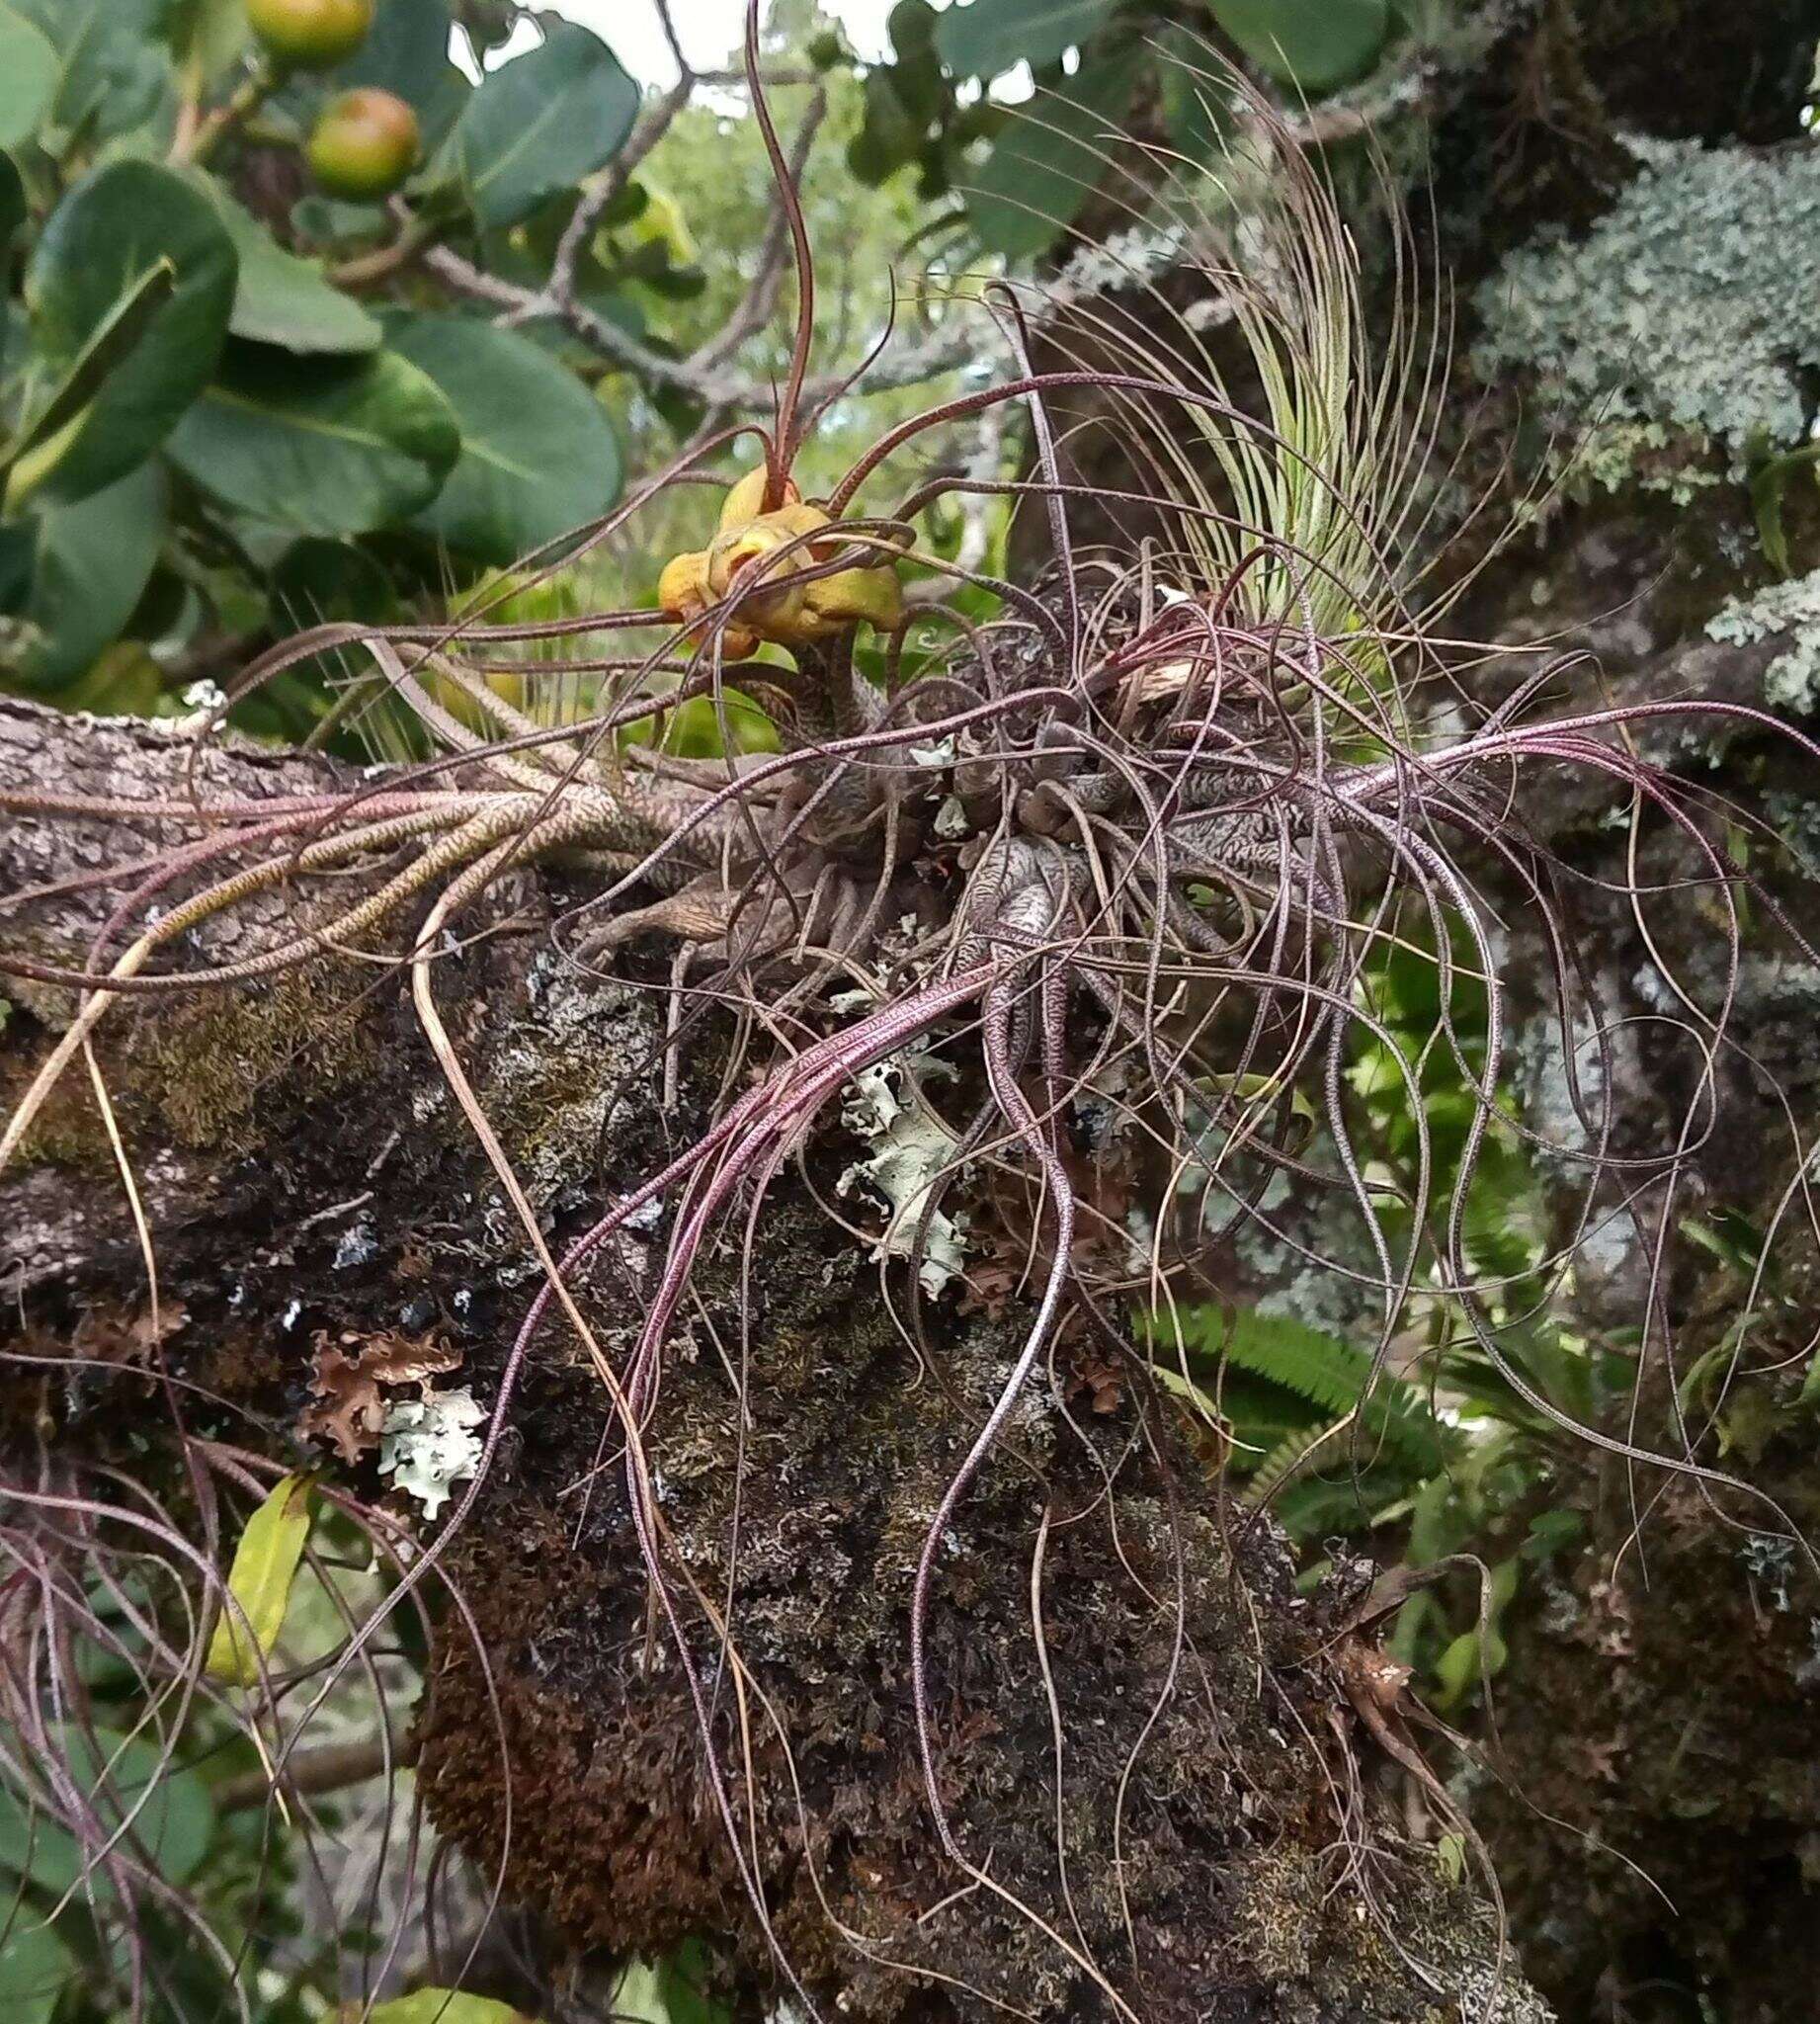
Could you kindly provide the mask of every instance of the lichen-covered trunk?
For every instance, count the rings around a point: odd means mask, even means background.
[[[647,1443],[667,1571],[703,1699],[698,1708],[636,1548],[620,1438],[598,1374],[564,1326],[537,1342],[479,1502],[443,1562],[461,1609],[446,1608],[417,1724],[420,1783],[435,1821],[540,1916],[552,1946],[650,1954],[697,1935],[751,2001],[781,1986],[717,1804],[712,1762],[781,1951],[813,1998],[854,2016],[1107,2015],[1116,1998],[1148,2018],[1424,2020],[1487,2013],[1503,1958],[1484,1902],[1389,1831],[1370,1738],[1350,1696],[1361,1574],[1303,1597],[1273,1527],[1228,1505],[1139,1366],[1112,1377],[1088,1335],[1065,1335],[941,1546],[926,1647],[938,1783],[956,1848],[944,1850],[925,1799],[907,1655],[912,1574],[931,1516],[1014,1357],[1023,1314],[937,1311],[928,1357],[901,1324],[902,1286],[826,1208],[843,1160],[831,1130],[771,1190],[751,1252],[713,1257],[673,1342]],[[140,1191],[159,1273],[165,1339],[145,1362],[122,1358],[148,1299],[141,1248],[90,1082],[72,1077],[0,1189],[7,1303],[0,1420],[13,1470],[38,1446],[155,1470],[164,1402],[153,1365],[202,1401],[200,1429],[382,1495],[372,1462],[339,1463],[316,1389],[336,1356],[382,1337],[434,1338],[439,1377],[489,1403],[538,1276],[533,1253],[423,1041],[397,970],[326,960],[285,985],[133,1000],[101,1028],[95,1053]],[[664,1109],[659,1019],[637,984],[575,980],[542,952],[560,885],[527,873],[487,902],[496,927],[433,969],[442,1016],[550,1236],[566,1236],[702,1124],[720,1055],[711,1034],[693,1041],[675,1109]],[[60,779],[124,802],[182,792],[186,744],[169,731],[0,707],[0,788]],[[19,821],[0,842],[0,895],[69,877],[159,824]],[[625,1346],[647,1292],[662,1213],[598,1253],[579,1282],[610,1356]],[[66,992],[22,989],[0,1038],[0,1100],[10,1105],[72,1009]],[[207,760],[209,792],[264,796],[317,784],[316,764],[231,748]],[[37,962],[80,962],[105,910],[78,889],[30,949]],[[205,964],[276,930],[272,914],[200,930],[185,960]],[[1535,2014],[1507,1961],[1497,2015]]]
[[[1448,632],[1498,649],[1464,677],[1474,699],[1495,706],[1545,652],[1563,655],[1551,698],[1569,708],[1706,697],[1789,716],[1811,734],[1820,698],[1820,515],[1808,461],[1820,337],[1820,167],[1805,129],[1820,17],[1810,0],[1518,0],[1461,11],[1467,33],[1442,50],[1427,82],[1434,245],[1458,294],[1457,350],[1441,441],[1463,452],[1461,499],[1482,481],[1499,503],[1476,523],[1489,532],[1528,486],[1522,530],[1448,616]],[[1581,1546],[1519,1593],[1494,1724],[1479,1724],[1493,1769],[1469,1771],[1472,1814],[1491,1842],[1526,1967],[1569,2022],[1807,2017],[1820,1913],[1820,1798],[1812,1768],[1820,1591],[1767,1507],[1563,1444],[1543,1462],[1532,1502],[1581,1522]],[[1561,773],[1520,802],[1525,831],[1555,853],[1581,908],[1576,936],[1612,1046],[1614,1153],[1658,1157],[1698,1099],[1700,1051],[1675,1029],[1662,970],[1721,996],[1727,960],[1717,907],[1612,899],[1633,881],[1625,795]],[[1648,1372],[1639,1411],[1622,1395],[1607,1432],[1644,1429],[1745,1478],[1815,1538],[1811,1405],[1812,1243],[1803,1213],[1780,1234],[1767,1316],[1748,1257],[1671,1276],[1667,1311],[1682,1348],[1676,1370]],[[1787,1127],[1810,1146],[1820,1115],[1814,969],[1770,952],[1752,923],[1713,1103],[1700,1113],[1688,1213],[1724,1209],[1761,1229],[1787,1178]],[[1497,908],[1515,1091],[1534,1132],[1576,1138],[1554,1039],[1553,957],[1531,899],[1488,854],[1478,872]],[[1813,859],[1820,836],[1820,781],[1800,751],[1743,729],[1644,737],[1642,750]],[[1649,1250],[1604,1184],[1595,1242],[1577,1242],[1581,1174],[1556,1165],[1554,1242],[1577,1244],[1563,1301],[1592,1341],[1636,1339]],[[1674,1391],[1754,1300],[1758,1334],[1752,1382],[1715,1406],[1712,1383],[1689,1392],[1689,1436],[1674,1416]],[[1093,415],[1092,394],[1056,400],[1064,468],[1089,503],[1119,484],[1112,433],[1064,426]],[[1739,830],[1736,845],[1812,941],[1811,886]],[[1333,1285],[1280,1246],[1253,1292],[1282,1298],[1299,1273],[1334,1318]],[[1701,869],[1659,838],[1643,847],[1644,876],[1661,892]],[[1140,512],[1115,503],[1083,535],[1125,541],[1151,531]],[[1086,326],[1055,338],[1054,365],[1098,342]],[[1471,532],[1442,573],[1485,559]],[[1521,1546],[1519,1533],[1474,1542],[1489,1560]]]

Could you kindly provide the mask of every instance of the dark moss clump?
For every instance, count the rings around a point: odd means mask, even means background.
[[[377,1050],[369,1023],[358,1014],[361,991],[371,980],[345,964],[325,961],[241,988],[208,991],[176,1000],[158,1019],[138,1021],[128,1064],[134,1091],[142,1104],[153,1106],[176,1142],[190,1148],[244,1152],[269,1132],[272,1122],[263,1110],[284,1098],[328,1096],[344,1090],[373,1070]]]
[[[1484,1791],[1473,1813],[1490,1841],[1529,1971],[1570,2019],[1601,2014],[1615,1990],[1636,2024],[1674,2024],[1696,2013],[1733,2019],[1793,2017],[1820,1980],[1815,1852],[1820,1846],[1820,1762],[1813,1743],[1820,1713],[1820,1587],[1793,1542],[1749,1527],[1775,1521],[1738,1503],[1722,1514],[1699,1483],[1672,1482],[1651,1498],[1640,1543],[1620,1471],[1585,1463],[1563,1492],[1588,1517],[1592,1545],[1558,1584],[1530,1598],[1508,1630],[1515,1690],[1500,1702],[1500,1736],[1511,1783]],[[1820,1532],[1810,1409],[1751,1407],[1747,1384],[1736,1421],[1743,1444],[1726,1461],[1779,1499],[1809,1540]]]
[[[1465,1897],[1445,1894],[1424,1854],[1373,1856],[1374,1907],[1347,1884],[1328,1779],[1335,1688],[1318,1651],[1328,1613],[1297,1597],[1277,1536],[1221,1509],[1136,1387],[1114,1414],[1063,1416],[1069,1378],[1040,1384],[951,1530],[929,1628],[930,1683],[945,1799],[959,1842],[1001,1893],[974,1888],[943,1857],[922,1790],[907,1664],[911,1575],[925,1526],[1016,1346],[992,1326],[952,1328],[934,1374],[919,1377],[849,1239],[804,1209],[777,1208],[766,1222],[743,1446],[728,1369],[704,1325],[672,1352],[651,1450],[680,1593],[737,1811],[757,1814],[753,1840],[775,1930],[816,1999],[864,2018],[985,2016],[989,1999],[1048,2017],[1110,2013],[1076,1955],[1088,1954],[1148,2018],[1440,2019],[1493,1958]],[[577,1943],[651,1954],[695,1931],[728,1946],[747,1978],[774,1976],[710,1795],[687,1688],[638,1565],[617,1467],[559,1502],[600,1461],[600,1393],[552,1335],[505,1473],[457,1554],[457,1577],[479,1615],[506,1738],[511,1806],[487,1682],[470,1652],[450,1649],[422,1721],[424,1788],[436,1820],[489,1867],[505,1855],[508,1894],[540,1908]],[[742,1698],[689,1586],[724,1607],[732,1568],[732,1634],[751,1677]],[[1032,1627],[1032,1559],[1046,1508],[1040,1646]],[[710,1308],[721,1351],[738,1355],[733,1316]],[[1045,1657],[1062,1737],[1059,1799]],[[626,1307],[603,1282],[597,1310]]]

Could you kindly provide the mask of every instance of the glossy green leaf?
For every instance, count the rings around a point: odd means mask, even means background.
[[[54,690],[77,679],[121,632],[143,593],[160,550],[166,525],[167,485],[158,465],[148,463],[118,482],[74,504],[53,508],[32,523],[27,576],[13,618],[23,628],[20,642],[8,657],[8,676],[24,689]]]
[[[924,138],[924,129],[909,113],[893,83],[893,66],[874,66],[864,81],[864,122],[848,145],[847,160],[851,172],[868,187],[876,187],[913,160]]]
[[[149,269],[114,306],[63,378],[21,428],[7,453],[6,504],[9,510],[16,508],[58,464],[86,412],[113,372],[136,350],[175,292],[176,276],[173,264],[166,260]]]
[[[290,1475],[281,1479],[249,1519],[238,1544],[227,1582],[228,1594],[236,1608],[223,1603],[207,1654],[206,1671],[211,1678],[243,1686],[256,1686],[282,1632],[290,1594],[311,1524],[313,1484],[307,1476]]]
[[[0,2002],[9,2024],[48,2024],[59,2000],[75,1975],[75,1961],[67,1948],[49,1927],[35,1923],[30,1908],[13,1909],[0,1899],[0,1914],[10,1915],[10,1929],[0,1941]]]
[[[168,19],[170,39],[181,63],[198,78],[207,84],[222,76],[247,48],[251,37],[245,0],[173,0]]]
[[[586,28],[565,23],[552,27],[541,44],[489,73],[467,104],[450,142],[451,156],[477,221],[488,229],[517,222],[556,193],[571,190],[614,158],[630,132],[641,100],[638,88],[604,42]]]
[[[273,567],[268,581],[276,616],[288,631],[300,631],[333,621],[349,621],[374,625],[389,624],[397,614],[397,594],[387,573],[365,549],[346,540],[308,538],[290,544]]]
[[[1244,52],[1264,70],[1311,95],[1328,91],[1364,75],[1377,59],[1388,38],[1390,27],[1388,0],[1207,0],[1214,18]]]
[[[330,621],[347,620],[371,627],[399,623],[406,615],[391,577],[357,540],[308,538],[290,543],[268,564],[265,580],[270,628],[283,637]],[[286,668],[233,707],[233,724],[251,734],[295,743],[316,727],[337,702],[348,681],[372,674],[371,657],[358,649],[335,649],[312,655]]]
[[[1066,50],[1086,42],[1104,24],[1112,12],[1113,0],[970,0],[970,4],[950,6],[935,27],[935,46],[946,66],[958,76],[994,77],[1025,60],[1036,69],[1057,61]]]
[[[220,356],[234,299],[238,262],[230,239],[211,202],[179,175],[147,163],[124,159],[96,171],[70,192],[52,213],[32,256],[24,288],[34,335],[35,363],[48,388],[71,371],[94,338],[156,268],[168,262],[175,289],[127,355],[108,377],[63,446],[54,469],[41,480],[39,496],[68,503],[94,492],[132,469],[160,445],[211,377]]]
[[[239,259],[238,280],[230,321],[231,335],[280,346],[296,354],[358,355],[376,351],[383,340],[381,325],[359,302],[332,285],[317,265],[281,247],[263,225],[222,191],[210,190]]]
[[[298,361],[271,348],[235,345],[218,379],[185,418],[170,442],[170,456],[186,474],[224,505],[280,530],[301,535],[348,536],[390,525],[429,505],[461,449],[458,426],[446,398],[420,370],[388,350],[360,361]]]
[[[1028,257],[1042,251],[1070,223],[1107,171],[1108,160],[1117,146],[1117,129],[1128,110],[1138,68],[1137,50],[1098,64],[1069,82],[1068,95],[1043,93],[1020,110],[1003,129],[983,167],[963,190],[969,218],[984,249],[1010,258]]]
[[[938,15],[930,0],[897,0],[887,19],[887,31],[893,52],[900,59],[917,56],[934,48]]]
[[[532,2024],[525,2014],[500,2001],[446,1988],[430,1987],[375,2005],[369,2014],[369,2024]]]
[[[59,52],[59,76],[48,114],[57,153],[74,137],[88,144],[108,140],[144,125],[175,96],[175,71],[171,47],[164,38],[168,0],[7,0],[7,4],[41,30]]]
[[[459,315],[414,314],[387,318],[387,335],[393,347],[432,379],[454,408],[461,433],[461,454],[436,499],[417,516],[417,524],[462,554],[498,565],[508,564],[603,513],[618,495],[623,478],[620,449],[610,419],[594,394],[531,339]]]
[[[0,147],[14,147],[32,136],[50,106],[61,69],[59,54],[43,31],[9,5],[0,4]]]
[[[101,1838],[106,1840],[130,1821],[120,1849],[174,1885],[194,1875],[207,1854],[214,1829],[213,1808],[206,1782],[144,1736],[127,1737],[102,1727],[89,1731],[69,1723],[52,1729],[52,1745],[92,1813]],[[83,1847],[66,1828],[33,1806],[22,1788],[0,1782],[0,1871],[29,1880],[38,1891],[57,1898],[80,1886],[87,1858]]]

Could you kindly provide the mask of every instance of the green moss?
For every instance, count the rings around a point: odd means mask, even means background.
[[[1489,380],[1518,367],[1534,372],[1577,418],[1598,422],[1585,449],[1587,470],[1603,484],[1628,473],[1669,491],[1696,485],[1715,449],[1739,472],[1750,451],[1804,442],[1810,404],[1801,384],[1802,371],[1820,367],[1820,154],[1808,149],[1777,154],[1635,137],[1627,143],[1643,166],[1610,212],[1579,239],[1551,233],[1516,251],[1477,293],[1483,331],[1473,362]]]
[[[105,1174],[115,1171],[114,1155],[89,1078],[78,1063],[50,1093],[21,1141],[18,1157],[21,1168],[47,1166],[74,1172]],[[0,1115],[8,1115],[26,1090],[26,1076],[0,1078]]]
[[[366,978],[353,979],[342,967],[319,962],[256,985],[198,993],[139,1021],[128,1048],[132,1092],[154,1105],[178,1143],[195,1148],[247,1149],[259,1137],[262,1110],[287,1078],[297,1077],[317,1099],[369,1071],[375,1059],[374,1038],[356,1006]]]

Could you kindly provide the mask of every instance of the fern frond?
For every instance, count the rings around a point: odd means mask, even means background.
[[[1282,1485],[1297,1475],[1351,1423],[1343,1416],[1315,1428],[1299,1430],[1284,1440],[1264,1459],[1245,1485],[1241,1500],[1248,1507],[1257,1508],[1271,1499]]]
[[[1448,1460],[1445,1433],[1421,1389],[1391,1373],[1379,1373],[1373,1383],[1371,1357],[1361,1349],[1289,1316],[1248,1308],[1225,1309],[1201,1303],[1146,1317],[1146,1334],[1155,1345],[1175,1341],[1190,1358],[1234,1367],[1288,1392],[1320,1410],[1324,1421],[1340,1421],[1357,1410],[1366,1439],[1391,1449],[1399,1463],[1425,1476],[1439,1472]],[[1302,1436],[1291,1433],[1283,1447]]]

